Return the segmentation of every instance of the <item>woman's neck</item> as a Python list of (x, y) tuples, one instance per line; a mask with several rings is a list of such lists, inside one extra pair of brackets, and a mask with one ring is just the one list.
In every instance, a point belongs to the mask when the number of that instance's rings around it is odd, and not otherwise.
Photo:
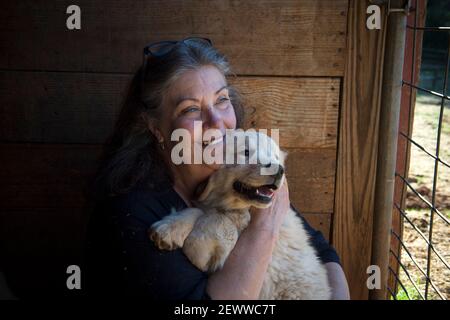
[(190, 194), (189, 190), (188, 192), (184, 186), (176, 182), (178, 182), (177, 180), (173, 186), (174, 189), (178, 194), (184, 201), (188, 207), (192, 207), (191, 198), (192, 200), (192, 194)]
[(192, 200), (195, 199), (197, 187), (203, 182), (211, 175), (212, 171), (208, 168), (192, 165), (190, 167), (184, 166), (176, 166), (172, 165), (171, 168), (173, 178), (173, 188), (181, 197), (186, 203), (190, 207), (192, 207)]

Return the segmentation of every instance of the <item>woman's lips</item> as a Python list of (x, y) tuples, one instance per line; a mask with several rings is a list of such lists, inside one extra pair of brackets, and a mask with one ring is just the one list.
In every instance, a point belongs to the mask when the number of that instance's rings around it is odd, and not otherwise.
[(216, 139), (213, 139), (209, 141), (203, 141), (202, 146), (204, 147), (208, 146), (212, 146), (222, 143), (224, 140), (224, 136), (221, 137)]

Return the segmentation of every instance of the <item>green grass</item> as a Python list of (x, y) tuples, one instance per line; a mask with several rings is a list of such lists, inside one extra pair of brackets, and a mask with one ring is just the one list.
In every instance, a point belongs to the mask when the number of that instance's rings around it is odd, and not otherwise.
[[(414, 114), (414, 121), (412, 139), (421, 145), (434, 155), (437, 141), (437, 131), (440, 113), (441, 100), (429, 95), (418, 94)], [(433, 185), (434, 167), (435, 163), (434, 159), (418, 148), (414, 146), (411, 149), (409, 175), (414, 188), (425, 186), (431, 190)], [(408, 257), (402, 251), (402, 261), (405, 260), (405, 266), (415, 284), (413, 285), (402, 269), (399, 269), (399, 277), (403, 284), (405, 289), (398, 285), (396, 299), (401, 300), (410, 300), (422, 299), (415, 286), (424, 294), (425, 288), (425, 279), (413, 264), (408, 263)], [(418, 263), (423, 267), (426, 263), (427, 256), (422, 253), (427, 251), (427, 244), (418, 238), (415, 230), (405, 224), (404, 235), (404, 240)], [(450, 163), (450, 104), (447, 100), (444, 110), (442, 125), (439, 155), (442, 160)], [(449, 270), (441, 263), (437, 263), (436, 257), (432, 255), (430, 276), (441, 292), (449, 298), (448, 289), (450, 284)], [(433, 241), (437, 250), (448, 260), (448, 226), (434, 213)], [(450, 169), (439, 163), (436, 188), (439, 195), (450, 195)], [(406, 215), (417, 224), (427, 237), (428, 224), (421, 224), (422, 220), (430, 221), (430, 209), (415, 209), (409, 208)], [(427, 299), (441, 299), (430, 287)], [(443, 215), (450, 220), (450, 209), (441, 209)], [(439, 206), (443, 207), (450, 202), (441, 196)]]
[[(450, 118), (450, 115), (449, 117), (444, 117), (444, 121), (442, 125), (441, 132), (441, 136), (442, 134), (449, 135), (450, 135), (450, 124), (449, 126), (450, 121), (447, 119), (445, 118)], [(445, 116), (445, 114), (443, 115)]]
[[(412, 284), (404, 284), (405, 290), (406, 288), (407, 294), (401, 285), (399, 284), (398, 286), (396, 298), (395, 300), (421, 300), (421, 298), (419, 294), (415, 288)], [(416, 284), (417, 287), (420, 288), (419, 281), (417, 281)], [(394, 300), (392, 296), (390, 300)]]
[(450, 219), (450, 209), (445, 209), (441, 211), (444, 213), (442, 214), (446, 215), (446, 217)]
[[(412, 138), (430, 152), (434, 155), (437, 141), (437, 131), (439, 119), (441, 100), (428, 96), (418, 95), (414, 113), (414, 121)], [(410, 177), (418, 178), (417, 185), (424, 185), (431, 186), (434, 172), (434, 160), (416, 147), (411, 147), (411, 158)], [(440, 140), (440, 158), (447, 162), (450, 162), (450, 104), (447, 103), (444, 110)], [(445, 187), (450, 193), (450, 170), (442, 165), (439, 165), (439, 181), (449, 181)], [(446, 190), (441, 190), (444, 194)]]
[(417, 174), (413, 177), (416, 178), (417, 182), (418, 185), (422, 185), (425, 184), (425, 180), (424, 177), (425, 179), (424, 175), (420, 174)]
[[(423, 105), (427, 105), (427, 108), (421, 108), (415, 112), (415, 117), (420, 116), (424, 118), (425, 122), (433, 128), (433, 130), (437, 130), (441, 104), (441, 99), (434, 97), (425, 96), (421, 95), (417, 95), (417, 102)], [(445, 106), (443, 116), (442, 130), (441, 134), (450, 135), (450, 106), (447, 102), (444, 106)]]

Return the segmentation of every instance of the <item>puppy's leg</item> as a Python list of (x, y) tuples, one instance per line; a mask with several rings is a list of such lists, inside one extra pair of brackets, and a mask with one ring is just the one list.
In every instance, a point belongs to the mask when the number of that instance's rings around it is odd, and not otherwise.
[(149, 230), (149, 237), (159, 249), (172, 250), (182, 247), (185, 240), (194, 227), (195, 223), (200, 216), (203, 215), (203, 211), (197, 208), (188, 208), (179, 212), (175, 212), (165, 217), (161, 220), (153, 224)]
[(231, 251), (234, 247), (237, 241), (239, 234), (238, 230), (229, 218), (221, 214), (210, 213), (203, 216), (198, 220), (194, 229), (188, 236), (184, 243), (183, 252), (196, 267), (204, 272), (214, 272), (222, 267)]

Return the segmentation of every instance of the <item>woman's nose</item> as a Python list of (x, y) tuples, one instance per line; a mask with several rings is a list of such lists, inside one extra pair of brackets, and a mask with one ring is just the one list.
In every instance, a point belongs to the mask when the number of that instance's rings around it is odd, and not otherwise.
[(213, 128), (222, 129), (223, 125), (223, 120), (219, 112), (212, 106), (205, 109), (207, 110), (201, 114), (203, 115), (202, 119), (203, 123), (203, 128), (206, 129)]

